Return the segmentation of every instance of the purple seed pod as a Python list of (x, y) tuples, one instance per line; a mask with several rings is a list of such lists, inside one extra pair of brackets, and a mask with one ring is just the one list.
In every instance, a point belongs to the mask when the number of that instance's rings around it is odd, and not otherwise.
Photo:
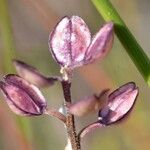
[(74, 115), (81, 117), (86, 115), (92, 112), (94, 112), (100, 110), (105, 103), (108, 98), (108, 88), (107, 90), (103, 90), (97, 97), (97, 95), (87, 96), (83, 98), (75, 103), (70, 105), (68, 109), (69, 112)]
[(51, 51), (53, 57), (56, 61), (59, 64), (63, 67), (68, 67), (72, 69), (73, 68), (86, 64), (90, 63), (99, 58), (101, 58), (105, 56), (112, 46), (113, 38), (113, 23), (111, 22), (108, 23), (103, 26), (94, 37), (91, 41), (91, 34), (85, 22), (80, 17), (76, 16), (72, 16), (71, 18), (67, 17), (62, 18), (62, 19), (56, 26), (52, 32), (49, 37), (49, 45), (50, 53)]
[(94, 61), (99, 58), (100, 59), (104, 57), (109, 51), (112, 47), (114, 37), (113, 32), (113, 24), (114, 23), (110, 22), (106, 24), (96, 33), (96, 34), (93, 38), (93, 39), (89, 47), (86, 52), (85, 57), (85, 63), (89, 63), (93, 61)]
[(107, 103), (99, 112), (99, 122), (105, 125), (109, 125), (113, 123), (117, 122), (121, 120), (129, 114), (129, 113), (132, 109), (135, 103), (138, 93), (138, 87), (136, 87), (135, 83), (131, 82), (128, 83), (120, 87), (109, 95)]
[(35, 116), (43, 114), (43, 113), (47, 106), (45, 99), (39, 89), (35, 86), (31, 84), (22, 78), (16, 75), (10, 74), (4, 77), (4, 81), (0, 81), (0, 88), (6, 98), (6, 101), (11, 110), (15, 113), (19, 115), (26, 116)]
[(58, 77), (46, 77), (40, 73), (37, 69), (21, 61), (17, 60), (13, 60), (13, 63), (18, 74), (20, 76), (31, 83), (37, 86), (38, 87), (46, 87), (54, 84), (54, 82), (58, 80)]

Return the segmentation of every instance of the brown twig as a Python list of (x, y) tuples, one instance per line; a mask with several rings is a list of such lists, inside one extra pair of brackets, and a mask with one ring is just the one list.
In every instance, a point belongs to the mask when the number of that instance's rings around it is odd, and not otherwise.
[[(75, 126), (74, 115), (70, 114), (68, 110), (67, 112), (66, 119), (66, 123), (68, 138), (68, 144), (71, 144), (72, 150), (79, 150), (81, 149), (80, 142), (77, 135)], [(65, 80), (61, 82), (62, 84), (63, 92), (65, 101), (64, 102), (66, 106), (67, 107), (70, 103), (71, 105), (71, 91), (70, 93), (71, 83), (67, 80), (66, 82)]]

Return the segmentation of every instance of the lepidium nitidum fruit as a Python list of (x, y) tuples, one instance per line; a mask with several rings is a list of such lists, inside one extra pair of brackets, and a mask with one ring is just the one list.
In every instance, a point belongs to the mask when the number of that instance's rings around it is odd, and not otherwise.
[(79, 133), (80, 138), (83, 138), (87, 133), (91, 132), (96, 129), (99, 128), (106, 127), (110, 125), (120, 121), (127, 117), (129, 113), (132, 109), (135, 103), (136, 99), (138, 95), (138, 86), (137, 88), (134, 82), (130, 82), (123, 85), (117, 89), (108, 96), (108, 99), (105, 104), (99, 111), (98, 117), (98, 121), (95, 122), (89, 125), (82, 129)]
[(108, 125), (112, 124), (121, 120), (127, 116), (132, 109), (135, 103), (137, 95), (138, 95), (138, 89), (135, 84), (136, 83), (130, 82), (120, 87), (109, 95), (107, 103), (99, 112), (99, 121), (101, 124)]
[(109, 90), (107, 89), (105, 90), (104, 90), (98, 95), (87, 96), (78, 101), (73, 104), (72, 104), (68, 107), (68, 111), (72, 114), (80, 117), (84, 116), (92, 112), (98, 111), (102, 106), (103, 108), (103, 104), (104, 106), (108, 97), (108, 92)]
[(49, 37), (49, 45), (50, 53), (51, 51), (53, 57), (56, 61), (59, 64), (63, 67), (69, 68), (73, 69), (73, 68), (87, 64), (88, 64), (99, 58), (103, 58), (108, 52), (111, 49), (113, 41), (113, 23), (111, 22), (107, 23), (97, 32), (95, 36), (91, 40), (91, 34), (85, 22), (81, 18), (77, 16), (73, 16), (70, 18), (66, 16), (58, 23), (52, 32)]
[(37, 87), (29, 83), (29, 82), (18, 76), (17, 75), (9, 74), (4, 77), (4, 81), (0, 81), (0, 88), (4, 95), (7, 103), (11, 110), (15, 113), (19, 115), (26, 116), (35, 116), (43, 114), (43, 113), (47, 106), (45, 99), (42, 94)]
[(13, 63), (18, 74), (20, 76), (31, 83), (39, 87), (46, 87), (54, 84), (54, 82), (58, 80), (58, 77), (46, 77), (42, 74), (35, 68), (21, 61), (17, 60), (13, 60)]

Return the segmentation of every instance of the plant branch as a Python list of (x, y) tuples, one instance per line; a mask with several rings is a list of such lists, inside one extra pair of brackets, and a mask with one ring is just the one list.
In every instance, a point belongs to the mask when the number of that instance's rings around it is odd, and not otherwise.
[(48, 114), (47, 115), (55, 117), (60, 120), (64, 123), (66, 123), (66, 118), (63, 114), (56, 110), (51, 108), (52, 109), (46, 109), (44, 113), (44, 114)]
[(138, 69), (149, 86), (150, 86), (150, 60), (142, 48), (136, 40), (135, 38), (130, 31), (121, 18), (118, 13), (110, 2), (109, 0), (91, 0), (97, 9), (100, 14), (101, 14), (105, 21), (113, 21), (115, 26), (114, 25), (115, 31), (115, 32), (120, 41), (124, 47), (131, 58)]
[[(71, 114), (67, 111), (66, 119), (66, 123), (68, 138), (68, 144), (71, 144), (72, 150), (78, 150), (82, 149), (80, 147), (80, 142), (77, 136), (76, 131), (74, 117), (75, 116)], [(65, 102), (64, 102), (66, 107), (68, 107), (71, 103), (71, 94), (70, 90), (71, 86), (71, 84), (68, 80), (66, 81), (62, 81), (62, 83), (61, 81), (64, 95)]]
[(87, 134), (92, 131), (103, 126), (103, 125), (98, 122), (94, 122), (94, 123), (88, 125), (81, 130), (78, 134), (78, 138), (81, 139), (82, 138)]

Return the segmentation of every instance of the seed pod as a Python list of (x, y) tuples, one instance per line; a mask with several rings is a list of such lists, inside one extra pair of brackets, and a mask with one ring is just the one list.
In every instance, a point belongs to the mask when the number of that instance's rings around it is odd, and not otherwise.
[(81, 138), (83, 138), (87, 133), (91, 132), (97, 128), (107, 127), (107, 126), (115, 123), (121, 121), (119, 120), (123, 120), (123, 118), (127, 117), (129, 113), (132, 109), (135, 103), (136, 99), (138, 95), (138, 87), (136, 87), (135, 83), (131, 82), (130, 82), (120, 87), (109, 95), (107, 103), (100, 109), (98, 116), (99, 116), (98, 121), (95, 122), (85, 127), (80, 131), (78, 136)]
[(13, 60), (13, 63), (18, 74), (20, 76), (31, 83), (39, 87), (45, 87), (50, 86), (54, 84), (54, 82), (58, 80), (58, 77), (46, 77), (40, 73), (37, 69), (21, 61), (17, 60)]
[(81, 100), (80, 100), (75, 103), (70, 105), (68, 109), (71, 114), (81, 117), (82, 116), (84, 116), (92, 112), (98, 111), (99, 109), (103, 107), (104, 103), (106, 103), (107, 98), (108, 94), (108, 88), (107, 90), (103, 90), (98, 96), (96, 95), (89, 96), (85, 97)]
[(10, 75), (5, 76), (4, 81), (5, 82), (0, 81), (0, 87), (6, 99), (6, 101), (11, 110), (15, 113), (19, 115), (26, 116), (34, 116), (43, 114), (44, 110), (45, 110), (47, 105), (45, 99), (39, 89), (35, 86), (31, 84), (22, 78), (16, 75), (8, 74)]
[(93, 38), (92, 42), (91, 43), (86, 52), (85, 57), (85, 63), (89, 63), (98, 59), (102, 59), (105, 55), (106, 56), (109, 51), (112, 47), (113, 39), (114, 39), (113, 28), (113, 24), (114, 23), (110, 22), (106, 24), (96, 33), (96, 34)]
[(138, 89), (135, 84), (136, 83), (130, 82), (120, 87), (109, 95), (107, 104), (99, 111), (99, 122), (105, 125), (108, 125), (117, 122), (127, 116), (132, 109), (135, 103), (138, 93)]
[(72, 16), (71, 18), (67, 17), (64, 17), (56, 26), (52, 32), (49, 37), (49, 48), (52, 55), (58, 64), (59, 64), (63, 67), (74, 68), (86, 64), (90, 63), (99, 58), (102, 58), (109, 50), (112, 46), (113, 38), (113, 24), (112, 22), (108, 23), (101, 28), (91, 42), (91, 34), (85, 22), (80, 17), (76, 16)]

